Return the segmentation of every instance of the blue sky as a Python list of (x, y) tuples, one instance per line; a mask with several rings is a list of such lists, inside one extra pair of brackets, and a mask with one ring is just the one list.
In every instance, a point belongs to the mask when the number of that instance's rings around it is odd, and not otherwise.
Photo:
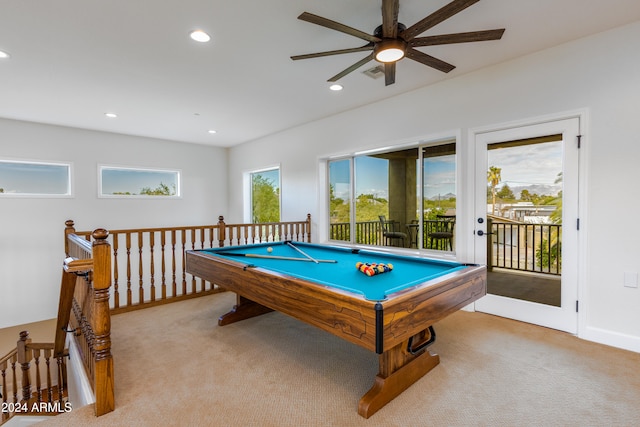
[(4, 191), (5, 194), (68, 194), (69, 190), (69, 166), (65, 165), (42, 164), (36, 163), (6, 162), (1, 160), (0, 165), (0, 186)]
[[(495, 166), (501, 168), (501, 186), (505, 184), (512, 188), (539, 185), (548, 186), (554, 196), (561, 188), (561, 184), (554, 184), (562, 167), (562, 141), (496, 149), (488, 151), (488, 166)], [(432, 199), (439, 195), (456, 194), (456, 167), (454, 155), (424, 158), (424, 193), (426, 198)], [(388, 199), (388, 160), (373, 157), (362, 156), (355, 158), (356, 182), (356, 195), (365, 194), (372, 194)], [(345, 160), (330, 162), (330, 175), (336, 197), (346, 198), (349, 192), (349, 162)]]
[[(501, 176), (502, 180), (498, 187), (508, 184), (510, 188), (534, 185), (546, 185), (551, 186), (557, 191), (561, 190), (561, 184), (554, 184), (558, 174), (562, 169), (562, 142), (558, 141), (514, 147), (502, 148), (488, 151), (488, 165), (501, 168)], [(520, 194), (515, 194), (517, 198)]]
[[(372, 157), (364, 156), (356, 158), (356, 195), (365, 194), (372, 194), (388, 199), (388, 160)], [(424, 159), (425, 173), (425, 195), (429, 198), (450, 193), (455, 194), (455, 155)], [(346, 198), (349, 191), (349, 161), (330, 162), (330, 174), (336, 197)]]
[(128, 192), (132, 194), (139, 194), (142, 189), (147, 187), (153, 190), (159, 187), (160, 183), (167, 185), (172, 191), (175, 184), (175, 190), (179, 191), (179, 185), (176, 171), (137, 170), (133, 169), (108, 169), (106, 168), (102, 170), (102, 190), (103, 194), (113, 194), (117, 192)]

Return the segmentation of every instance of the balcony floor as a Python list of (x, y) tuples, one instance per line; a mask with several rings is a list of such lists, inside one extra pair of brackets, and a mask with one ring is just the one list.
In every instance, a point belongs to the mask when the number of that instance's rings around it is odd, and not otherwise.
[(560, 276), (555, 276), (536, 273), (513, 272), (496, 268), (487, 273), (487, 290), (489, 294), (497, 295), (560, 307), (561, 303), (561, 283)]

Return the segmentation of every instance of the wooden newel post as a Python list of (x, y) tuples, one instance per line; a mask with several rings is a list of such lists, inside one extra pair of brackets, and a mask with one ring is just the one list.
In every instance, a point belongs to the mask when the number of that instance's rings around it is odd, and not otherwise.
[(224, 246), (224, 242), (226, 239), (226, 225), (224, 221), (224, 218), (221, 214), (218, 219), (219, 219), (218, 224), (218, 231), (219, 247), (223, 247)]
[(310, 243), (311, 243), (311, 215), (309, 212), (307, 215), (306, 223), (307, 222), (306, 226), (307, 230), (307, 242)]
[(111, 284), (111, 261), (110, 246), (107, 240), (109, 233), (106, 229), (97, 229), (92, 234), (94, 240), (92, 250), (92, 255), (94, 260), (93, 281), (93, 323), (92, 327), (95, 335), (95, 339), (93, 349), (95, 364), (94, 384), (96, 417), (115, 410), (114, 398), (114, 379), (113, 360), (111, 352), (109, 298), (109, 291)]
[(65, 223), (64, 244), (65, 251), (66, 257), (70, 256), (69, 252), (68, 235), (71, 234), (75, 233), (74, 222), (73, 220), (66, 220)]
[(30, 362), (32, 358), (31, 349), (30, 351), (27, 347), (31, 342), (28, 331), (21, 331), (19, 335), (20, 339), (17, 343), (17, 362), (21, 365), (22, 375), (22, 402), (28, 402), (31, 394), (30, 375)]

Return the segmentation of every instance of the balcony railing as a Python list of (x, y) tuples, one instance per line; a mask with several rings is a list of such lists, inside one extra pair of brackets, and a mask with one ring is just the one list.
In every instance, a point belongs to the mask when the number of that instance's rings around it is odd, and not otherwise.
[[(362, 221), (355, 224), (356, 234), (355, 244), (383, 246), (384, 243), (380, 221)], [(428, 238), (429, 234), (435, 231), (440, 231), (443, 225), (448, 222), (444, 220), (425, 220), (423, 224), (423, 240), (425, 249), (440, 250), (447, 250), (443, 241), (435, 241), (431, 242)], [(344, 222), (330, 224), (330, 234), (329, 238), (333, 240), (350, 242), (351, 236), (351, 229), (349, 223)], [(408, 234), (407, 246), (417, 247), (417, 236), (412, 234), (411, 229), (407, 228), (403, 229), (398, 222), (389, 221), (389, 225), (392, 231), (400, 231)]]
[[(561, 273), (561, 246), (562, 226), (557, 224), (529, 224), (501, 222), (489, 219), (488, 224), (492, 234), (487, 235), (487, 265), (489, 269), (497, 267), (506, 269), (560, 275)], [(356, 223), (356, 233), (355, 244), (384, 246), (380, 221), (364, 221)], [(444, 241), (434, 241), (432, 245), (428, 236), (432, 231), (439, 230), (444, 220), (425, 220), (423, 224), (423, 248), (434, 250), (448, 250), (443, 245)], [(351, 237), (350, 223), (332, 223), (330, 227), (330, 239), (349, 242)], [(416, 238), (409, 233), (409, 241), (407, 245), (417, 246)], [(405, 231), (400, 229), (396, 225), (396, 231)]]
[(507, 269), (558, 275), (561, 275), (561, 246), (562, 226), (558, 224), (530, 224), (501, 222), (489, 219), (488, 224), (492, 234), (487, 237), (487, 255), (489, 268), (496, 267)]

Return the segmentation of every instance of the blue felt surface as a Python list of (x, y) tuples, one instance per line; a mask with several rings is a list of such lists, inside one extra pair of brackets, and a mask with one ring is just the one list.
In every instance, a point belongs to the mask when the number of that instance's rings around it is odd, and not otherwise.
[[(291, 243), (311, 257), (320, 260), (334, 260), (338, 263), (316, 263), (309, 261), (297, 261), (233, 256), (224, 254), (250, 254), (304, 258), (305, 256), (283, 242), (274, 243), (207, 249), (202, 251), (215, 255), (228, 258), (238, 262), (256, 266), (362, 295), (369, 300), (384, 300), (387, 295), (464, 268), (462, 264), (445, 261), (414, 257), (410, 257), (367, 250), (361, 250), (355, 255), (350, 248), (295, 242)], [(356, 262), (393, 264), (393, 270), (385, 273), (369, 276), (356, 269)], [(272, 248), (271, 254), (267, 250), (268, 246)]]

